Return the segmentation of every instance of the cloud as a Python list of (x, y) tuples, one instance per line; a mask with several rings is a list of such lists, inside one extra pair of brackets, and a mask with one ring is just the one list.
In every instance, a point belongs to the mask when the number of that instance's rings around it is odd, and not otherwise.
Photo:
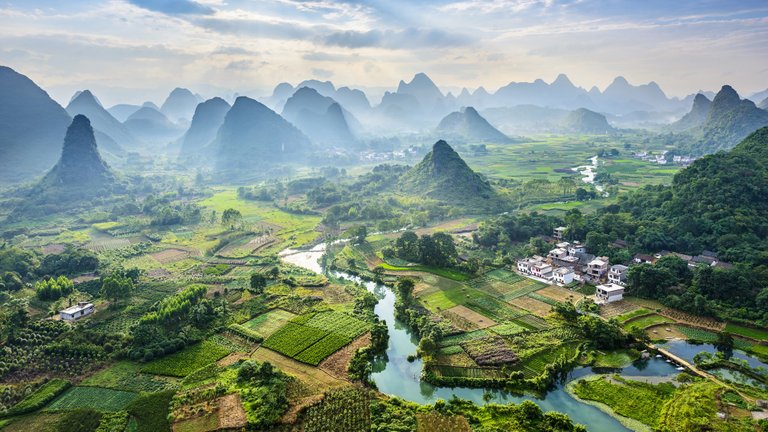
[(312, 74), (317, 77), (320, 78), (325, 78), (323, 79), (331, 78), (334, 74), (335, 73), (329, 70), (317, 68), (313, 68), (312, 70)]
[(214, 9), (210, 7), (193, 0), (128, 0), (129, 3), (147, 10), (158, 12), (169, 15), (209, 15), (214, 13)]
[(350, 55), (340, 54), (321, 52), (310, 52), (302, 55), (302, 60), (313, 61), (326, 61), (330, 62), (343, 61), (349, 61), (359, 59), (359, 55), (355, 54)]
[(239, 71), (248, 70), (252, 68), (253, 64), (253, 60), (236, 60), (238, 61), (233, 61), (229, 63), (226, 67), (227, 70), (232, 70)]
[(253, 36), (274, 39), (305, 39), (313, 36), (314, 32), (309, 28), (292, 22), (249, 19), (205, 18), (195, 19), (193, 23), (203, 28), (220, 33), (226, 33), (240, 35)]
[(468, 44), (472, 41), (466, 36), (456, 33), (449, 33), (441, 30), (431, 29), (408, 28), (400, 30), (345, 31), (332, 33), (322, 39), (324, 44), (350, 48), (377, 47), (395, 49), (434, 47), (450, 47), (463, 46)]

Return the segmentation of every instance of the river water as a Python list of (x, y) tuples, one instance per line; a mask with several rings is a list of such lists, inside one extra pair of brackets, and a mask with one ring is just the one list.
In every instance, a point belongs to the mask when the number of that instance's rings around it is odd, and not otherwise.
[[(564, 386), (570, 381), (595, 373), (591, 367), (580, 367), (571, 371), (567, 380), (541, 398), (515, 395), (494, 389), (437, 386), (421, 381), (420, 377), (423, 365), (420, 359), (408, 363), (407, 357), (416, 353), (418, 342), (418, 338), (404, 325), (395, 318), (395, 293), (386, 286), (363, 280), (355, 276), (335, 271), (334, 276), (363, 284), (368, 290), (376, 295), (379, 300), (374, 310), (378, 317), (386, 321), (389, 335), (389, 342), (386, 353), (386, 358), (374, 361), (372, 378), (381, 392), (393, 396), (421, 404), (430, 404), (439, 399), (448, 400), (454, 396), (471, 401), (479, 405), (490, 403), (519, 403), (525, 400), (535, 401), (544, 411), (557, 411), (567, 414), (574, 422), (586, 425), (590, 431), (605, 432), (615, 432), (628, 431), (619, 421), (595, 407), (576, 400), (565, 391)], [(671, 377), (679, 373), (673, 365), (661, 359), (652, 358), (621, 369), (620, 374), (630, 377)], [(323, 269), (319, 262), (324, 252), (324, 245), (319, 245), (307, 251), (286, 250), (279, 254), (284, 261), (321, 273)]]
[(595, 183), (595, 179), (596, 173), (598, 166), (598, 157), (597, 155), (590, 158), (591, 163), (588, 165), (579, 166), (572, 169), (577, 172), (583, 176), (581, 180), (585, 183), (589, 184), (593, 184), (598, 192), (603, 193), (604, 191), (604, 187)]

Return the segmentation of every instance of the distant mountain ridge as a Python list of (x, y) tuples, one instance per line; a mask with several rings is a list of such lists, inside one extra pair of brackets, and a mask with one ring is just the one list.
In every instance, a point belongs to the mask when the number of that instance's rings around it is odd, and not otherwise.
[(41, 88), (30, 79), (8, 67), (0, 66), (0, 182), (15, 182), (28, 180), (42, 174), (56, 162), (60, 153), (61, 142), (71, 121), (69, 114)]
[(446, 136), (454, 136), (464, 140), (485, 141), (500, 143), (508, 143), (513, 141), (493, 126), (472, 107), (466, 107), (459, 111), (451, 113), (441, 120), (436, 129), (436, 133)]
[(91, 124), (94, 129), (105, 134), (115, 142), (114, 146), (107, 140), (100, 140), (97, 134), (97, 139), (104, 149), (115, 154), (120, 154), (124, 153), (125, 149), (136, 149), (140, 144), (139, 142), (123, 124), (109, 113), (100, 103), (90, 90), (84, 90), (77, 93), (66, 107), (67, 112), (73, 117), (79, 114), (85, 115), (89, 119)]
[(281, 115), (293, 124), (315, 143), (325, 146), (341, 146), (348, 147), (354, 143), (355, 137), (352, 130), (357, 121), (351, 113), (345, 111), (342, 106), (331, 97), (321, 95), (317, 90), (309, 87), (301, 87), (287, 100)]
[(200, 152), (214, 140), (219, 129), (223, 123), (226, 115), (231, 107), (226, 101), (218, 97), (215, 97), (199, 104), (196, 108), (189, 128), (185, 133), (182, 139), (182, 143), (180, 154), (182, 158), (200, 156)]
[(216, 166), (219, 171), (230, 170), (252, 170), (256, 167), (263, 167), (265, 163), (302, 159), (307, 151), (311, 149), (311, 142), (304, 134), (278, 114), (261, 103), (248, 97), (241, 96), (237, 98), (231, 109), (227, 113), (215, 140), (211, 145), (216, 158)]
[[(686, 131), (693, 137), (691, 143), (683, 149), (693, 154), (702, 154), (713, 153), (720, 150), (727, 150), (733, 147), (757, 129), (768, 126), (768, 112), (757, 107), (751, 100), (741, 99), (737, 92), (729, 85), (724, 85), (709, 105), (709, 109), (704, 120)], [(700, 99), (700, 104), (692, 107), (689, 118), (701, 118), (703, 109), (706, 104)]]
[(580, 108), (570, 112), (563, 122), (563, 126), (564, 130), (571, 133), (588, 134), (607, 134), (613, 132), (614, 128), (609, 124), (604, 115), (584, 108)]

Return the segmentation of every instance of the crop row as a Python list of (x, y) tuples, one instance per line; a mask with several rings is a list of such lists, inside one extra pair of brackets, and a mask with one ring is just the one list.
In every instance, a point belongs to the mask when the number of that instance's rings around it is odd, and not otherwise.
[(324, 359), (348, 344), (352, 341), (332, 333), (326, 336), (303, 351), (296, 356), (295, 359), (314, 366), (318, 365)]
[(339, 312), (322, 312), (315, 315), (304, 321), (304, 325), (339, 335), (350, 339), (354, 339), (368, 330), (368, 324), (358, 319), (346, 314)]
[(330, 332), (299, 324), (289, 322), (263, 342), (263, 346), (291, 357), (295, 357), (299, 353), (326, 336)]
[(92, 409), (98, 411), (112, 412), (123, 410), (134, 400), (138, 397), (137, 393), (109, 389), (97, 387), (73, 387), (49, 405), (45, 410), (52, 411), (70, 410), (81, 409)]

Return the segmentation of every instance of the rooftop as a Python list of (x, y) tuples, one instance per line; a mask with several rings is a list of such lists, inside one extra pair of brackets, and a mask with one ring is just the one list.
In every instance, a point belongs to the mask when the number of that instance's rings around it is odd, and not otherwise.
[(624, 291), (625, 289), (624, 287), (611, 283), (608, 284), (603, 285), (599, 285), (595, 288), (602, 291), (603, 291), (609, 294), (613, 292)]
[(84, 310), (88, 308), (93, 307), (93, 303), (84, 302), (80, 302), (76, 305), (74, 305), (60, 311), (60, 313), (71, 314)]

